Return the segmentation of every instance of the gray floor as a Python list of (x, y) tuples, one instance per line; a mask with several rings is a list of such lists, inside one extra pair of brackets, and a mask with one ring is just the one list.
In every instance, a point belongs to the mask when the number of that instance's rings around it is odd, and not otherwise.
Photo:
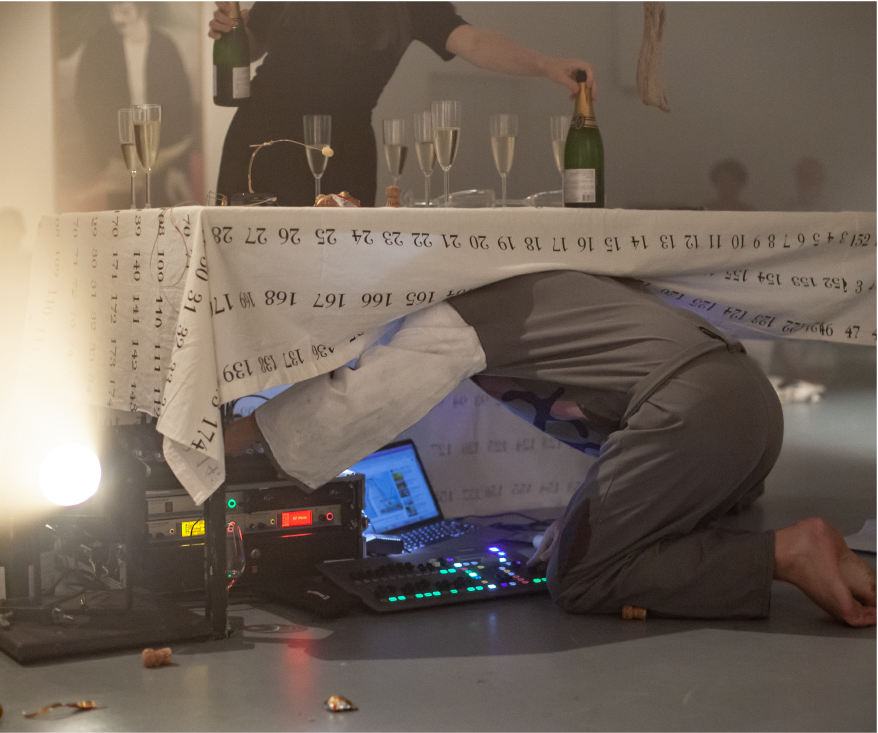
[[(363, 613), (331, 621), (316, 621), (305, 612), (274, 606), (235, 606), (231, 612), (244, 628), (226, 641), (175, 647), (173, 666), (156, 670), (143, 669), (138, 651), (25, 667), (0, 654), (0, 730), (40, 731), (299, 730), (337, 731), (788, 730), (876, 730), (876, 630), (855, 630), (836, 624), (791, 586), (775, 583), (771, 619), (752, 622), (693, 622), (650, 618), (644, 622), (626, 622), (614, 617), (573, 617), (556, 610), (546, 597), (528, 597), (384, 616)], [(876, 513), (876, 400), (873, 362), (855, 379), (837, 380), (822, 403), (786, 406), (787, 431), (784, 450), (762, 500), (732, 522), (740, 526), (774, 528), (811, 515), (824, 515), (849, 535)], [(66, 710), (28, 721), (20, 715), (56, 701), (68, 702), (93, 699), (106, 709), (73, 714)], [(359, 711), (334, 715), (322, 708), (327, 696), (342, 694), (359, 706)], [(273, 633), (258, 629), (261, 623), (279, 626)]]

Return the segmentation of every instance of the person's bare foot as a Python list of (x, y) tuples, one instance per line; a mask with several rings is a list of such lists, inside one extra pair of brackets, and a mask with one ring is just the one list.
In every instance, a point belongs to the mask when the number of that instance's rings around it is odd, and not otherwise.
[(809, 598), (835, 618), (852, 626), (868, 626), (876, 624), (876, 573), (868, 564), (848, 548), (841, 533), (823, 519), (812, 518), (775, 532), (775, 579), (792, 583), (801, 589)]
[(244, 454), (253, 444), (262, 438), (255, 420), (255, 416), (251, 413), (251, 415), (237, 420), (225, 426), (223, 435), (224, 441), (224, 451), (226, 455), (233, 456), (239, 456)]

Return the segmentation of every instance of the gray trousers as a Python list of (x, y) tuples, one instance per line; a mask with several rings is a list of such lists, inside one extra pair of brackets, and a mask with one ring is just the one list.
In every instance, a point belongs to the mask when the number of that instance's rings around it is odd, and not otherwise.
[(483, 287), (447, 301), (478, 334), (488, 365), (473, 381), (548, 432), (582, 450), (596, 452), (597, 458), (565, 511), (558, 547), (547, 569), (552, 597), (568, 612), (618, 613), (625, 603), (646, 608), (653, 614), (688, 617), (753, 618), (768, 614), (774, 559), (774, 532), (741, 532), (713, 527), (713, 522), (759, 485), (775, 463), (782, 443), (783, 421), (780, 405), (771, 384), (738, 343), (722, 336), (709, 323), (690, 312), (666, 306), (633, 282), (575, 272), (551, 272), (517, 277)]

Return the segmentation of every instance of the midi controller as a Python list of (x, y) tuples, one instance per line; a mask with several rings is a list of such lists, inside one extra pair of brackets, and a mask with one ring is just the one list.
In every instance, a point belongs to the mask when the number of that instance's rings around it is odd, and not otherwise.
[(507, 544), (490, 544), (482, 551), (475, 550), (410, 553), (380, 557), (326, 562), (318, 565), (320, 571), (342, 589), (358, 597), (370, 608), (379, 612), (391, 612), (442, 605), (447, 605), (530, 594), (548, 592), (544, 567), (534, 569), (526, 567), (526, 557)]

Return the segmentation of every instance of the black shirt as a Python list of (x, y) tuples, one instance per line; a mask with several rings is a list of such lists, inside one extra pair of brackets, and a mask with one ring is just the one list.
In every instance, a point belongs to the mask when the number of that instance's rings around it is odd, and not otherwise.
[[(365, 205), (374, 204), (377, 149), (371, 125), (371, 113), (411, 41), (421, 41), (446, 61), (454, 57), (444, 48), (451, 31), (465, 23), (449, 2), (256, 2), (249, 15), (248, 28), (268, 51), (252, 82), (250, 99), (238, 110), (227, 135), (220, 174), (219, 192), (230, 194), (247, 190), (247, 173), (251, 152), (250, 145), (282, 138), (302, 140), (302, 115), (327, 113), (333, 117), (331, 143), (336, 155), (330, 160), (320, 188), (325, 193), (347, 190)], [(276, 195), (283, 205), (312, 205), (315, 186), (302, 149), (287, 143), (261, 149), (253, 164), (253, 191)]]

